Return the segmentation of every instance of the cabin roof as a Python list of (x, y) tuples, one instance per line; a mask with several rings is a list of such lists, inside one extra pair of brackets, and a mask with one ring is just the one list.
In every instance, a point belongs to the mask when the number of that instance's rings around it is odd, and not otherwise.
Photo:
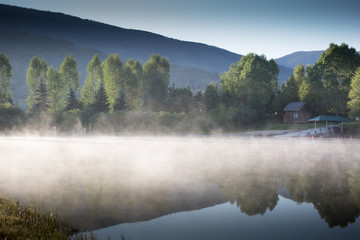
[(306, 102), (291, 102), (282, 110), (285, 111), (300, 111), (306, 104)]

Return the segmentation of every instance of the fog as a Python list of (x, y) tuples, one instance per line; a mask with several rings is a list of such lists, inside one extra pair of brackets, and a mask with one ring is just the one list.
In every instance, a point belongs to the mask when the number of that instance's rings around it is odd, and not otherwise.
[[(43, 205), (49, 210), (57, 208), (60, 215), (66, 217), (77, 227), (82, 230), (90, 230), (126, 222), (145, 220), (175, 212), (201, 208), (229, 201), (239, 207), (241, 211), (249, 215), (264, 214), (266, 210), (271, 210), (276, 206), (278, 193), (282, 191), (297, 202), (310, 201), (303, 193), (317, 187), (308, 183), (314, 176), (316, 184), (346, 182), (349, 198), (360, 206), (360, 191), (355, 189), (359, 184), (360, 154), (360, 142), (356, 140), (333, 140), (286, 138), (257, 138), (233, 136), (181, 136), (133, 137), (127, 136), (109, 137), (105, 136), (77, 137), (0, 136), (0, 194), (11, 199), (17, 199), (23, 204), (33, 203)], [(252, 198), (264, 200), (262, 206), (247, 205), (257, 202), (258, 205), (263, 201), (256, 201)]]

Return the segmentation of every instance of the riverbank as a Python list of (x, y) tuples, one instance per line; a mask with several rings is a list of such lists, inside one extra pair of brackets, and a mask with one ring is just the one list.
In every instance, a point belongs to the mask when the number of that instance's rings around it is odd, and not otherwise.
[[(61, 220), (58, 216), (56, 210), (52, 212), (48, 212), (37, 206), (33, 205), (29, 205), (22, 207), (18, 201), (12, 201), (0, 195), (0, 239), (25, 239), (35, 239), (58, 240), (70, 240), (72, 236), (76, 232), (69, 223), (65, 219)], [(74, 238), (77, 240), (97, 240), (96, 236), (92, 234), (88, 235), (79, 235)]]

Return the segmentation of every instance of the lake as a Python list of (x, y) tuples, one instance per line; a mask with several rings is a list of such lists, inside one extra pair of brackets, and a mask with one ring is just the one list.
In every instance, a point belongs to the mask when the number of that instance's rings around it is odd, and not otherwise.
[(237, 136), (195, 137), (137, 137), (121, 136), (117, 137), (0, 137), (0, 194), (11, 199), (15, 198), (24, 203), (40, 203), (49, 209), (58, 208), (58, 213), (67, 218), (81, 231), (92, 231), (102, 239), (119, 239), (122, 233), (127, 239), (358, 239), (360, 232), (360, 140), (277, 138), (242, 138)]

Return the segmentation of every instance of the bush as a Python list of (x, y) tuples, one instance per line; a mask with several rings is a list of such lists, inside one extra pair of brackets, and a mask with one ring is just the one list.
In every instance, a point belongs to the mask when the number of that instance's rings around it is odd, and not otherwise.
[(11, 130), (15, 128), (21, 127), (24, 124), (25, 120), (25, 113), (21, 109), (10, 104), (0, 104), (0, 131)]
[(344, 124), (344, 134), (352, 136), (355, 136), (360, 137), (360, 122), (350, 122), (352, 123), (348, 123)]

